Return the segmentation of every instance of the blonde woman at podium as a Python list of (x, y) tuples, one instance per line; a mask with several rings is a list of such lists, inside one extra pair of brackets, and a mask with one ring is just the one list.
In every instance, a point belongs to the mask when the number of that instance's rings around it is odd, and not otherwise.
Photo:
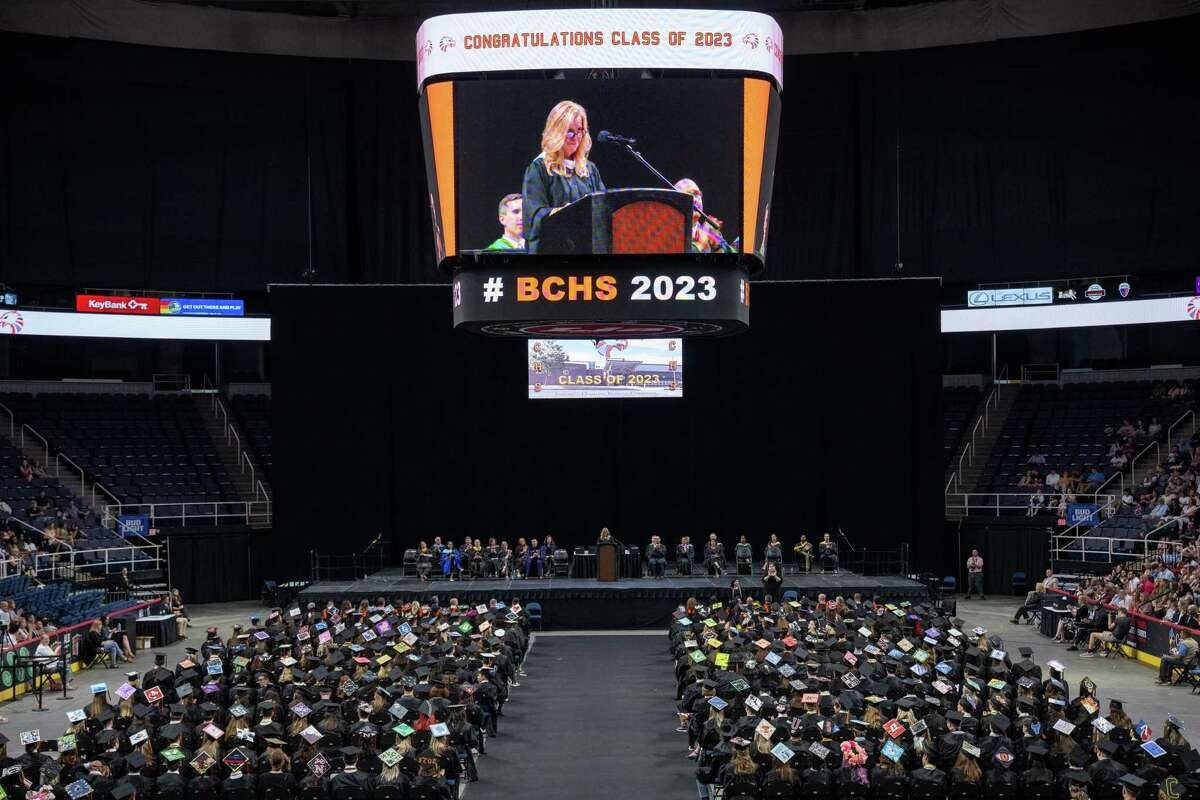
[(554, 106), (547, 117), (541, 139), (541, 151), (525, 171), (522, 186), (524, 229), (527, 253), (537, 253), (542, 221), (563, 207), (592, 193), (606, 191), (599, 170), (588, 158), (592, 143), (588, 128), (587, 112), (581, 105), (570, 100), (562, 100)]

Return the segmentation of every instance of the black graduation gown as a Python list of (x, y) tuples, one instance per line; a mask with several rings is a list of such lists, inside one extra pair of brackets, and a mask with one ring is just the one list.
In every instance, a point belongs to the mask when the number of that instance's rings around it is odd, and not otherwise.
[(939, 769), (931, 767), (921, 767), (910, 772), (910, 779), (913, 784), (922, 783), (932, 783), (944, 787), (946, 784), (946, 773)]
[(332, 774), (329, 779), (328, 792), (331, 797), (336, 797), (338, 792), (343, 789), (356, 788), (365, 793), (369, 794), (374, 787), (374, 779), (370, 774), (357, 770), (351, 771), (340, 771)]

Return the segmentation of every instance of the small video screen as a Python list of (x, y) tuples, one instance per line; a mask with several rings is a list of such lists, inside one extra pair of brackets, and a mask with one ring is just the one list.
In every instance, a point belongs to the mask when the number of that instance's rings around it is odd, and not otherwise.
[(535, 399), (634, 398), (681, 398), (683, 394), (683, 339), (578, 339), (562, 340), (532, 339), (528, 341), (528, 398)]

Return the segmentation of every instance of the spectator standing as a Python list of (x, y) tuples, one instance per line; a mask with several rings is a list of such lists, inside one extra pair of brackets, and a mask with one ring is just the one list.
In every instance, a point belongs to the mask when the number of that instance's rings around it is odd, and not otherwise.
[(983, 588), (983, 574), (984, 562), (977, 549), (973, 549), (972, 554), (967, 560), (966, 564), (968, 575), (968, 588), (967, 599), (971, 599), (972, 596), (977, 593), (980, 599), (986, 600)]

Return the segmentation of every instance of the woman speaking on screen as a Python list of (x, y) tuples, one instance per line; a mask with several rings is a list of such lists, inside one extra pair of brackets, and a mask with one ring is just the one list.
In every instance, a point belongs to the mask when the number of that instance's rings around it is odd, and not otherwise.
[(525, 171), (522, 187), (523, 207), (527, 251), (535, 254), (538, 250), (542, 222), (566, 205), (591, 193), (605, 190), (598, 168), (587, 159), (593, 142), (588, 131), (587, 111), (580, 105), (570, 100), (562, 100), (552, 108), (546, 120), (541, 140), (542, 150)]

